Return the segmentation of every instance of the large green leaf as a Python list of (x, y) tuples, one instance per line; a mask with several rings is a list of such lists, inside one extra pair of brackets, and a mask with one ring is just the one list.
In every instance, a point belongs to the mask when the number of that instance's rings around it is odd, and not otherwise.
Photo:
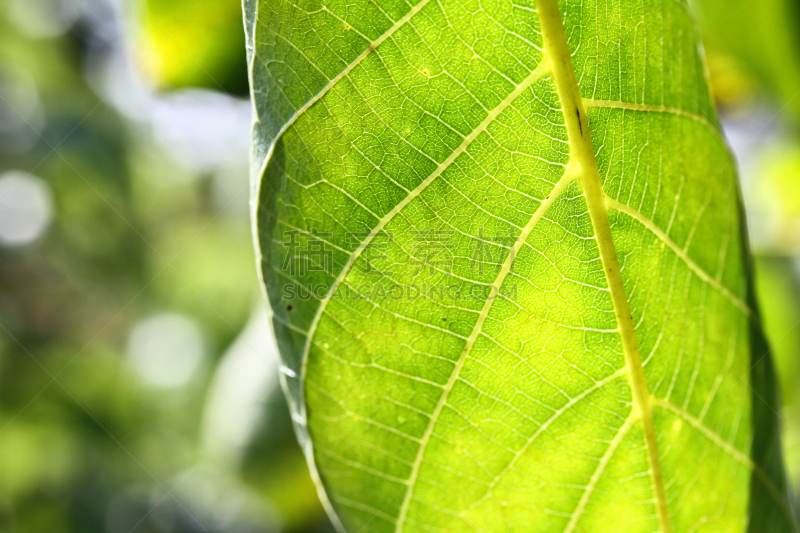
[(264, 282), (274, 313), (274, 327), (284, 362), (283, 376), (299, 435), (331, 515), (346, 531), (743, 531), (793, 531), (778, 441), (774, 379), (750, 289), (749, 260), (734, 167), (717, 122), (690, 13), (683, 1), (421, 0), (412, 5), (402, 0), (244, 0), (256, 121), (253, 130), (255, 229)]

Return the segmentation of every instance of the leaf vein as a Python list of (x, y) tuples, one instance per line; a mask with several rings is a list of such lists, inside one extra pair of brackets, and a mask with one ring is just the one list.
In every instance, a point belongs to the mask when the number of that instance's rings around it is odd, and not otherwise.
[(636, 220), (640, 223), (666, 245), (703, 281), (715, 289), (734, 305), (750, 317), (753, 317), (753, 311), (742, 300), (735, 295), (730, 290), (700, 267), (697, 263), (693, 261), (686, 251), (675, 243), (668, 235), (651, 220), (636, 210), (629, 206), (607, 196), (606, 201), (609, 207), (617, 210), (628, 215)]
[(749, 457), (732, 445), (704, 423), (685, 409), (667, 400), (653, 397), (652, 399), (653, 405), (661, 407), (676, 414), (688, 422), (722, 450), (738, 461), (752, 470), (782, 510), (790, 522), (793, 523), (793, 514), (789, 505), (782, 496), (780, 491), (774, 484), (764, 470)]
[(350, 271), (355, 262), (374, 238), (398, 213), (424, 190), (455, 161), (478, 136), (482, 132), (521, 94), (546, 73), (546, 64), (543, 62), (511, 93), (469, 134), (449, 157), (444, 161), (421, 183), (405, 197), (388, 213), (384, 216), (365, 239), (361, 242), (356, 250), (350, 254), (348, 261), (328, 291), (327, 295), (322, 299), (308, 332), (308, 338), (302, 358), (303, 369), (302, 373), (304, 376), (311, 342), (321, 317), (328, 303), (337, 289)]
[(620, 101), (604, 100), (584, 98), (583, 102), (586, 108), (597, 107), (611, 108), (645, 112), (672, 114), (685, 117), (701, 124), (709, 129), (719, 137), (719, 129), (706, 118), (694, 113), (675, 107), (652, 104), (640, 104)]
[(637, 417), (630, 415), (619, 429), (615, 435), (601, 458), (586, 487), (563, 533), (572, 533), (575, 529), (580, 518), (583, 514), (588, 502), (613, 455), (628, 432), (637, 421)]
[(571, 148), (571, 155), (580, 169), (580, 179), (609, 289), (619, 328), (622, 347), (632, 391), (635, 415), (642, 423), (659, 525), (662, 533), (670, 533), (671, 530), (655, 433), (653, 426), (649, 392), (638, 346), (629, 302), (626, 294), (608, 217), (608, 212), (588, 123), (588, 118), (572, 62), (572, 58), (557, 0), (537, 0), (546, 51), (553, 68), (553, 77), (565, 117)]
[[(436, 424), (457, 379), (481, 330), (495, 299), (488, 299), (485, 303), (454, 369), (436, 406), (426, 429), (421, 439), (410, 477), (408, 488), (401, 507), (395, 529), (396, 533), (401, 533), (403, 528), (424, 454)], [(556, 185), (553, 190), (537, 209), (515, 243), (507, 257), (498, 275), (494, 285), (500, 287), (509, 271), (516, 254), (541, 218), (563, 191), (574, 179), (574, 169), (568, 166), (562, 178)]]

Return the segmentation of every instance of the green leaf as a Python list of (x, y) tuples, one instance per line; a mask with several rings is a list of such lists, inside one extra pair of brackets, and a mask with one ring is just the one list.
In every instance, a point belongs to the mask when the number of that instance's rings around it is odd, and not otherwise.
[(797, 98), (800, 85), (800, 18), (800, 4), (795, 0), (764, 0), (757, 2), (742, 0), (695, 0), (702, 31), (711, 53), (728, 55), (736, 59), (746, 71), (754, 77), (779, 100), (783, 111), (792, 113), (797, 121), (800, 116), (800, 98)]
[(263, 279), (274, 313), (274, 328), (284, 362), (283, 379), (300, 437), (323, 499), (337, 524), (347, 531), (643, 531), (794, 531), (779, 448), (774, 379), (750, 288), (749, 258), (734, 165), (719, 130), (691, 17), (684, 2), (478, 0), (362, 1), (244, 0), (255, 117), (253, 131), (254, 223)]
[(190, 87), (203, 87), (242, 95), (247, 93), (247, 75), (246, 60), (242, 48), (244, 37), (237, 3), (226, 0), (205, 0), (200, 3), (190, 0), (172, 0), (167, 2), (159, 0), (137, 0), (135, 6), (138, 12), (136, 33), (141, 57), (137, 58), (142, 69), (160, 89), (172, 89)]

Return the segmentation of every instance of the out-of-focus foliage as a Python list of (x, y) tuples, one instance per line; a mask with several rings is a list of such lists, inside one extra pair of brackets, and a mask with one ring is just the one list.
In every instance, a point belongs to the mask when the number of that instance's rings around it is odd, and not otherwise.
[[(0, 0), (0, 532), (97, 533), (220, 531), (327, 531), (327, 525), (292, 432), (287, 409), (254, 339), (269, 343), (262, 325), (250, 338), (240, 330), (258, 322), (250, 310), (257, 293), (247, 218), (246, 162), (194, 165), (173, 156), (172, 135), (158, 122), (181, 123), (168, 95), (149, 95), (155, 100), (142, 102), (128, 91), (128, 84), (153, 83), (165, 89), (204, 87), (244, 95), (246, 79), (240, 3), (227, 0)], [(789, 281), (773, 278), (772, 268), (761, 267), (760, 276), (776, 288), (761, 298), (767, 329), (772, 332), (787, 403), (797, 396), (792, 360), (793, 333), (775, 343), (792, 319), (790, 251), (785, 251), (780, 271)], [(27, 244), (8, 244), (3, 207), (23, 190), (42, 188), (50, 214), (39, 237)], [(752, 37), (754, 10), (770, 9), (768, 3), (713, 2), (742, 20), (730, 26), (733, 40)], [(173, 352), (196, 365), (177, 385), (161, 386), (164, 368), (146, 355)], [(762, 79), (736, 53), (726, 51), (719, 62), (750, 96)], [(786, 184), (798, 184), (789, 157), (778, 186), (763, 172), (765, 197), (778, 193), (788, 212), (800, 196)], [(789, 468), (798, 480), (800, 460), (790, 452), (798, 437), (800, 413), (791, 404), (786, 412)], [(130, 59), (106, 85), (98, 83), (113, 51), (128, 42)], [(220, 396), (230, 398), (256, 373), (261, 380), (231, 407), (222, 404), (214, 393), (219, 383), (228, 381)], [(201, 107), (182, 131), (204, 123), (220, 130), (220, 121)], [(250, 362), (226, 375), (242, 347)], [(741, 46), (761, 62), (776, 51)], [(797, 69), (797, 57), (771, 66)], [(229, 106), (249, 112), (249, 102), (236, 100)], [(165, 329), (177, 334), (154, 342)], [(228, 425), (212, 424), (212, 411)], [(213, 148), (219, 138), (204, 138)]]
[(140, 16), (139, 33), (145, 44), (141, 50), (155, 49), (151, 54), (148, 50), (142, 57), (145, 69), (161, 87), (204, 87), (221, 90), (240, 95), (248, 94), (246, 59), (242, 52), (245, 43), (240, 2), (229, 0), (207, 0), (200, 2), (193, 0), (129, 0), (134, 3), (139, 2), (146, 5), (146, 14)]
[(800, 280), (798, 279), (797, 262), (790, 257), (781, 255), (762, 255), (757, 262), (757, 286), (765, 330), (771, 342), (772, 355), (776, 364), (781, 385), (784, 407), (783, 423), (785, 459), (790, 478), (795, 481), (795, 490), (800, 476), (800, 390), (797, 386), (800, 382)]
[(694, 0), (694, 5), (703, 31), (716, 97), (723, 103), (735, 103), (751, 90), (754, 81), (775, 95), (778, 99), (796, 118), (800, 118), (800, 26), (800, 4), (795, 0), (761, 0), (756, 2), (744, 0)]
[(770, 238), (769, 246), (772, 253), (793, 254), (800, 250), (800, 140), (794, 134), (786, 134), (784, 138), (775, 141), (762, 149), (754, 161), (758, 173), (753, 188), (751, 201), (752, 209), (757, 212), (769, 215), (764, 222), (769, 225), (766, 229)]
[[(249, 103), (206, 92), (158, 94), (147, 86), (147, 72), (163, 87), (204, 86), (240, 94), (246, 90), (240, 5), (229, 1), (180, 2), (89, 0), (0, 0), (0, 531), (66, 533), (319, 531), (329, 529), (293, 434), (270, 354), (251, 337), (269, 339), (268, 327), (251, 312), (258, 293), (247, 210), (247, 135)], [(219, 136), (204, 139), (193, 123), (214, 122), (208, 130), (221, 129), (213, 103), (228, 98), (227, 113), (242, 125), (241, 146), (223, 147), (203, 165), (191, 165), (175, 154), (175, 143), (219, 145)], [(225, 380), (229, 391), (241, 390), (249, 378), (254, 383), (238, 404), (227, 405), (212, 393)], [(249, 363), (222, 377), (221, 369), (245, 349)], [(251, 339), (239, 334), (250, 323)], [(228, 421), (220, 430), (214, 416)]]
[(792, 262), (784, 256), (774, 255), (763, 255), (758, 258), (757, 265), (758, 276), (756, 280), (766, 333), (771, 340), (771, 349), (778, 367), (784, 403), (793, 403), (799, 392), (796, 385), (800, 378), (800, 302), (798, 298), (800, 290)]
[(728, 137), (739, 160), (753, 247), (759, 255), (756, 267), (757, 285), (763, 320), (780, 377), (784, 407), (782, 417), (784, 448), (787, 466), (796, 495), (800, 486), (800, 329), (800, 169), (800, 133), (797, 126), (800, 119), (800, 4), (795, 0), (766, 0), (758, 2), (707, 0), (694, 0), (708, 55), (714, 93), (724, 110), (730, 111), (727, 121)]

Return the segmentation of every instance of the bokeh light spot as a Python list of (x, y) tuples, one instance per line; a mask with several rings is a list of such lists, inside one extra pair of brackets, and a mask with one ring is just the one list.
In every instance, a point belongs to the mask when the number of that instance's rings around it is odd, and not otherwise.
[(177, 388), (189, 384), (201, 368), (205, 353), (205, 347), (201, 332), (196, 322), (183, 315), (175, 313), (160, 313), (143, 320), (135, 326), (130, 336), (128, 347), (128, 357), (134, 369), (147, 384), (160, 388)]

